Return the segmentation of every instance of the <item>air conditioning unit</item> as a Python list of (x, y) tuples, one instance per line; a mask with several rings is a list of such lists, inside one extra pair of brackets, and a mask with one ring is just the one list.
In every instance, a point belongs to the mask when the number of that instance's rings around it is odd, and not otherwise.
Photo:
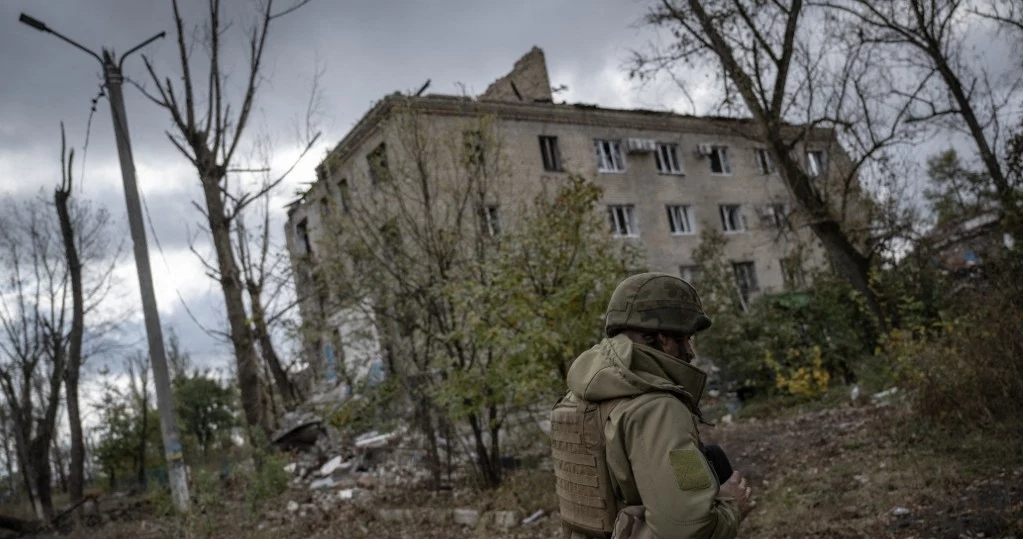
[(713, 146), (710, 144), (698, 144), (696, 148), (697, 155), (701, 157), (705, 157), (710, 155), (713, 150)]
[(651, 152), (655, 151), (656, 147), (655, 140), (635, 138), (630, 138), (625, 141), (626, 151), (630, 153)]

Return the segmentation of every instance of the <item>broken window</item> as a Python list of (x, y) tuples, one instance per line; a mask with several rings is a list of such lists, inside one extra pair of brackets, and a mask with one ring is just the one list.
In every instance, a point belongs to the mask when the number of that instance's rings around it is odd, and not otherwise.
[(690, 206), (686, 205), (668, 205), (667, 210), (670, 230), (672, 234), (682, 235), (683, 234), (693, 234), (693, 230), (690, 213)]
[(619, 237), (630, 236), (638, 236), (638, 229), (636, 225), (633, 205), (613, 205), (608, 206), (609, 212), (609, 217), (613, 236)]
[(471, 131), (467, 131), (463, 133), (463, 142), (465, 153), (466, 163), (471, 167), (478, 168), (484, 166), (484, 152), (485, 148), (484, 141), (484, 137), (482, 131), (476, 130)]
[(558, 142), (558, 138), (554, 136), (539, 136), (539, 142), (544, 170), (550, 172), (562, 172), (562, 168), (561, 157)]
[(783, 280), (785, 287), (790, 290), (799, 289), (806, 286), (806, 276), (802, 265), (802, 261), (800, 257), (795, 255), (783, 258), (779, 261), (782, 272)]
[(776, 170), (770, 152), (766, 149), (756, 149), (755, 153), (757, 168), (760, 174), (765, 175), (772, 174)]
[(305, 218), (298, 222), (295, 228), (295, 238), (299, 255), (311, 255), (312, 253), (311, 245), (308, 230), (308, 220)]
[(342, 212), (346, 213), (349, 212), (349, 188), (347, 179), (341, 179), (338, 183), (338, 204)]
[(683, 170), (678, 155), (678, 144), (658, 143), (655, 152), (657, 171), (662, 174), (682, 174)]
[(373, 184), (376, 184), (390, 180), (387, 156), (386, 143), (382, 143), (367, 155), (367, 159), (369, 166), (370, 177)]
[(741, 214), (741, 205), (720, 205), (720, 211), (722, 224), (724, 232), (741, 232), (745, 230), (745, 224)]
[(753, 293), (757, 291), (758, 287), (754, 264), (753, 262), (736, 262), (732, 264), (735, 279), (738, 290), (744, 309), (747, 307)]
[(595, 149), (598, 162), (598, 171), (603, 172), (623, 172), (626, 170), (624, 156), (621, 151), (621, 146), (620, 141), (616, 140), (595, 139)]
[(806, 169), (808, 174), (812, 177), (816, 177), (820, 176), (826, 172), (826, 154), (822, 151), (806, 151)]
[(715, 174), (731, 174), (731, 168), (728, 150), (727, 146), (713, 146), (709, 156), (710, 158), (711, 172)]
[(486, 205), (481, 210), (481, 221), (483, 232), (487, 235), (492, 237), (497, 236), (500, 232), (499, 206), (495, 205)]

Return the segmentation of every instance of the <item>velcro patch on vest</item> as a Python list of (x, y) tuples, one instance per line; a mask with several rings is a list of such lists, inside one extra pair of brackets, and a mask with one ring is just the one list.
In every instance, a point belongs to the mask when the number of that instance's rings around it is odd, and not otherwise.
[(710, 488), (712, 484), (711, 479), (703, 462), (700, 454), (695, 448), (674, 450), (669, 452), (669, 459), (678, 485), (681, 490), (698, 490)]

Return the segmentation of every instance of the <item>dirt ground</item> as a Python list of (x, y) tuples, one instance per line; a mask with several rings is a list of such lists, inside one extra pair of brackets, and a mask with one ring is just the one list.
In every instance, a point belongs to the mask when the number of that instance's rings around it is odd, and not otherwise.
[[(787, 411), (774, 418), (747, 418), (702, 429), (705, 442), (722, 444), (737, 469), (749, 476), (759, 505), (740, 531), (741, 538), (887, 538), (910, 539), (1023, 538), (1023, 462), (1018, 435), (1014, 441), (1003, 436), (943, 438), (932, 432), (916, 434), (902, 405), (843, 406), (817, 411)], [(154, 504), (138, 498), (107, 499), (103, 508), (115, 521), (70, 535), (77, 538), (212, 537), (256, 539), (341, 537), (350, 538), (549, 538), (560, 537), (551, 471), (523, 470), (511, 473), (506, 487), (482, 494), (465, 489), (435, 493), (405, 490), (375, 491), (360, 499), (337, 502), (326, 509), (312, 504), (307, 490), (293, 489), (254, 512), (242, 501), (215, 500), (186, 517), (154, 517)], [(519, 519), (542, 509), (547, 516), (530, 525), (506, 529), (483, 522), (471, 528), (453, 522), (451, 508), (516, 511)], [(298, 503), (302, 510), (287, 511), (288, 501)]]

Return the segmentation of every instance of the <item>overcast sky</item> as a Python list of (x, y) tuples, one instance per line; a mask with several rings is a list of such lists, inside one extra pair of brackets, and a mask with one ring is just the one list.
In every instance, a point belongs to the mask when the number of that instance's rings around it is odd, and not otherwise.
[[(316, 0), (273, 26), (253, 132), (266, 128), (277, 140), (279, 165), (295, 155), (295, 126), (303, 116), (315, 71), (322, 68), (321, 144), (292, 175), (278, 202), (288, 199), (298, 185), (313, 180), (312, 169), (328, 145), (333, 145), (383, 95), (396, 91), (412, 91), (431, 78), (430, 92), (443, 93), (480, 93), (534, 45), (544, 48), (553, 86), (568, 85), (560, 99), (611, 106), (683, 110), (683, 102), (668, 86), (639, 88), (629, 82), (622, 67), (630, 49), (643, 47), (650, 34), (637, 26), (647, 3), (643, 0), (520, 0), (512, 3), (471, 0), (355, 0), (343, 2)], [(109, 46), (120, 52), (163, 30), (169, 37), (144, 49), (161, 72), (173, 77), (176, 70), (171, 6), (168, 0), (92, 0), (86, 3), (55, 0), (2, 0), (0, 8), (0, 194), (24, 198), (52, 188), (59, 177), (59, 122), (66, 122), (69, 141), (82, 154), (90, 103), (100, 88), (100, 69), (92, 58), (55, 38), (18, 23), (18, 14), (24, 11), (94, 51)], [(220, 291), (188, 248), (189, 231), (194, 233), (201, 216), (190, 204), (202, 196), (195, 173), (165, 138), (170, 117), (129, 85), (124, 87), (140, 188), (151, 212), (150, 248), (158, 301), (163, 323), (176, 329), (186, 349), (203, 365), (227, 367), (231, 351), (208, 336), (186, 314), (182, 299), (204, 325), (223, 327)], [(123, 195), (108, 103), (100, 100), (92, 125), (80, 196), (99, 202), (118, 216), (118, 232), (127, 240)], [(254, 18), (250, 0), (225, 0), (232, 25), (227, 51), (236, 87), (244, 76), (241, 32)], [(122, 301), (138, 303), (134, 263), (129, 253), (119, 271), (124, 284)], [(135, 82), (152, 87), (138, 54), (127, 61), (124, 74)], [(204, 1), (181, 0), (187, 28), (201, 21)], [(141, 340), (140, 311), (133, 332)], [(996, 61), (1008, 63), (1001, 52)]]
[[(322, 69), (321, 144), (295, 172), (280, 198), (287, 199), (299, 184), (312, 180), (315, 162), (385, 93), (414, 90), (431, 78), (431, 93), (480, 93), (534, 45), (544, 48), (553, 84), (570, 88), (560, 98), (612, 107), (668, 108), (677, 96), (650, 87), (639, 92), (620, 69), (630, 48), (641, 46), (647, 38), (635, 25), (645, 10), (642, 0), (619, 0), (484, 2), (469, 0), (314, 2), (273, 26), (266, 58), (266, 79), (258, 99), (257, 127), (269, 130), (277, 140), (281, 164), (296, 154), (295, 125), (303, 118), (315, 71)], [(0, 72), (4, 73), (0, 99), (0, 196), (28, 197), (52, 189), (59, 177), (59, 123), (65, 121), (69, 143), (77, 148), (80, 165), (91, 101), (100, 89), (101, 73), (95, 59), (59, 40), (17, 22), (22, 11), (96, 52), (106, 46), (122, 52), (164, 29), (169, 37), (144, 49), (158, 67), (171, 76), (176, 72), (171, 5), (165, 0), (67, 2), (55, 0), (5, 0), (0, 3)], [(179, 295), (201, 322), (213, 327), (223, 326), (220, 293), (187, 245), (201, 217), (190, 203), (202, 196), (195, 174), (164, 136), (170, 117), (127, 84), (125, 97), (140, 189), (151, 212), (153, 229), (148, 231), (157, 297), (163, 324), (174, 327), (188, 350), (203, 364), (227, 367), (231, 351), (208, 336), (188, 317)], [(101, 99), (93, 118), (81, 189), (76, 195), (99, 202), (118, 216), (117, 231), (128, 241), (123, 195), (108, 103)], [(232, 24), (229, 48), (236, 80), (243, 78), (240, 33), (252, 21), (251, 1), (225, 1)], [(134, 265), (129, 251), (122, 265), (123, 301), (139, 303)], [(125, 76), (151, 88), (140, 55), (126, 61)], [(182, 1), (187, 26), (200, 22), (205, 2)], [(97, 359), (93, 366), (120, 364), (119, 358)], [(141, 315), (138, 308), (133, 331), (141, 340)]]

